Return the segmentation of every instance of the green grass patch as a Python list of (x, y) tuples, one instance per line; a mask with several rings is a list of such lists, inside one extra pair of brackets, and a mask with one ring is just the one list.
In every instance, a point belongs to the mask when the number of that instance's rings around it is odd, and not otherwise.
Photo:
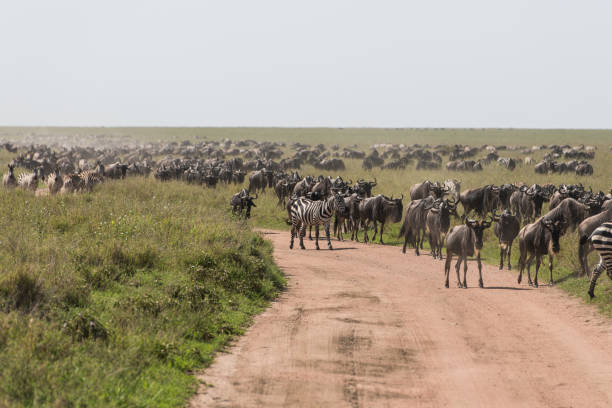
[(213, 354), (233, 336), (241, 334), (253, 315), (261, 311), (284, 285), (284, 279), (272, 260), (272, 246), (250, 230), (250, 226), (230, 217), (225, 205), (226, 197), (177, 182), (163, 183), (138, 178), (104, 184), (91, 194), (35, 198), (30, 192), (0, 190), (0, 205), (7, 216), (0, 218), (3, 233), (0, 246), (0, 406), (80, 406), (171, 407), (183, 405), (197, 387), (192, 372), (211, 363)]

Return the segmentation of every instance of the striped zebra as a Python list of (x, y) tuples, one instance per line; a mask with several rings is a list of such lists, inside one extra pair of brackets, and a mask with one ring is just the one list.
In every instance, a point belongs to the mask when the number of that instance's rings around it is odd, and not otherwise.
[[(594, 291), (598, 278), (605, 269), (607, 274), (612, 280), (612, 222), (608, 222), (595, 229), (589, 238), (595, 250), (597, 250), (600, 256), (600, 261), (593, 270), (590, 285), (588, 292), (590, 298), (594, 298)], [(586, 239), (581, 239), (581, 243), (586, 243)]]
[(79, 173), (79, 177), (81, 180), (80, 184), (81, 188), (89, 192), (93, 191), (94, 186), (104, 181), (104, 170), (105, 172), (104, 166), (99, 162), (95, 170), (86, 170)]
[(335, 193), (324, 201), (313, 201), (307, 198), (302, 197), (293, 202), (290, 209), (291, 221), (291, 236), (290, 249), (293, 249), (294, 240), (299, 228), (300, 248), (305, 249), (303, 242), (307, 226), (315, 226), (316, 249), (319, 250), (319, 226), (324, 225), (329, 249), (333, 250), (330, 240), (330, 222), (333, 215), (336, 211), (345, 212), (345, 207), (344, 198), (339, 194)]

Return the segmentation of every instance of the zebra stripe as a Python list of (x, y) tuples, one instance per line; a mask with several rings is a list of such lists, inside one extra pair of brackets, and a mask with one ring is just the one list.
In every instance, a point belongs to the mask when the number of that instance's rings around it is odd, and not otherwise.
[(319, 226), (324, 224), (329, 249), (333, 249), (330, 240), (330, 222), (333, 215), (336, 211), (345, 211), (345, 206), (343, 197), (337, 194), (335, 194), (324, 201), (313, 201), (303, 197), (298, 199), (292, 203), (290, 211), (291, 217), (291, 237), (290, 248), (293, 249), (294, 239), (299, 229), (300, 244), (300, 248), (305, 249), (303, 239), (305, 235), (306, 227), (315, 226), (316, 244), (316, 249), (319, 249), (318, 239), (319, 237)]
[(588, 292), (589, 295), (592, 299), (594, 296), (594, 290), (598, 279), (602, 272), (605, 270), (608, 276), (612, 279), (612, 223), (608, 222), (595, 229), (589, 238), (595, 250), (597, 250), (600, 256), (600, 260), (593, 270), (590, 285)]

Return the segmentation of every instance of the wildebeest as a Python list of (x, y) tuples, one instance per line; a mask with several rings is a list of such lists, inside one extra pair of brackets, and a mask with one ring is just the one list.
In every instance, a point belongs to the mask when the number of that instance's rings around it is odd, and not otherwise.
[(512, 158), (501, 157), (497, 159), (497, 162), (502, 166), (511, 171), (513, 171), (516, 167), (516, 161)]
[(242, 189), (240, 192), (233, 195), (230, 200), (230, 204), (232, 207), (232, 214), (238, 213), (239, 216), (242, 216), (243, 209), (247, 209), (244, 216), (246, 220), (251, 217), (251, 208), (256, 206), (253, 200), (257, 199), (259, 195), (255, 194), (255, 197), (251, 197), (248, 190)]
[[(559, 253), (560, 249), (559, 239), (564, 228), (565, 221), (562, 217), (555, 220), (540, 218), (533, 223), (525, 226), (519, 231), (519, 241), (520, 253), (519, 264), (520, 270), (517, 282), (521, 284), (523, 271), (527, 266), (528, 283), (538, 288), (538, 273), (541, 263), (542, 256), (549, 255), (550, 285), (554, 284), (552, 275), (553, 265), (553, 258), (555, 254)], [(534, 280), (532, 283), (530, 272), (530, 267), (534, 257), (536, 258), (536, 271)]]
[(564, 220), (564, 228), (562, 231), (563, 235), (568, 228), (573, 232), (579, 224), (585, 219), (589, 209), (589, 207), (572, 198), (566, 198), (555, 208), (544, 215), (543, 218), (552, 221), (560, 219)]
[[(486, 221), (478, 221), (466, 218), (465, 224), (453, 227), (448, 234), (446, 238), (446, 244), (447, 258), (445, 264), (445, 287), (449, 288), (449, 277), (451, 264), (453, 255), (458, 255), (458, 260), (455, 267), (457, 278), (457, 283), (458, 287), (467, 288), (467, 283), (466, 279), (467, 271), (467, 258), (476, 255), (476, 257), (479, 273), (479, 287), (484, 287), (482, 277), (482, 266), (480, 252), (483, 246), (483, 233), (485, 229), (491, 226), (492, 220)], [(464, 273), (463, 282), (461, 282), (460, 275), (460, 267), (462, 260), (464, 263)]]
[(596, 229), (601, 225), (607, 222), (612, 222), (612, 208), (607, 210), (587, 218), (580, 223), (578, 227), (578, 235), (580, 238), (578, 248), (578, 257), (581, 267), (580, 275), (582, 276), (590, 274), (588, 262), (588, 254), (594, 250), (590, 240), (587, 239), (593, 232)]
[(318, 193), (322, 198), (327, 198), (331, 193), (333, 187), (331, 179), (328, 175), (328, 177), (323, 178), (319, 181), (313, 186), (311, 191), (314, 192)]
[(431, 250), (431, 253), (434, 259), (437, 258), (442, 259), (442, 250), (445, 237), (450, 227), (450, 217), (456, 210), (456, 202), (446, 199), (442, 200), (437, 200), (427, 214), (426, 219), (426, 229)]
[(504, 184), (500, 186), (499, 191), (499, 203), (503, 211), (510, 208), (510, 198), (513, 193), (517, 190), (517, 187), (511, 184)]
[(8, 188), (12, 188), (17, 187), (18, 183), (14, 175), (14, 165), (10, 164), (8, 164), (8, 172), (3, 175), (3, 186)]
[(507, 269), (511, 271), (511, 250), (514, 239), (516, 238), (520, 230), (520, 223), (518, 217), (517, 217), (507, 210), (504, 210), (498, 217), (495, 211), (493, 213), (493, 218), (495, 221), (494, 232), (499, 241), (500, 253), (500, 262), (499, 269), (502, 270), (504, 265), (504, 256), (507, 256)]
[(362, 179), (359, 179), (355, 185), (353, 186), (353, 190), (362, 197), (368, 198), (372, 197), (372, 188), (376, 186), (378, 181), (374, 177), (374, 181), (366, 181)]
[(269, 181), (268, 179), (272, 179), (273, 174), (271, 171), (267, 171), (264, 167), (264, 169), (253, 171), (249, 176), (249, 186), (248, 190), (254, 192), (260, 190), (265, 193), (265, 190), (268, 185)]
[(442, 198), (443, 194), (447, 192), (444, 185), (441, 185), (437, 182), (432, 182), (428, 180), (414, 185), (410, 188), (410, 196), (412, 201), (425, 198), (430, 195), (437, 199), (438, 198)]
[(426, 227), (427, 213), (433, 206), (436, 201), (433, 196), (428, 196), (428, 197), (410, 202), (406, 211), (403, 224), (400, 230), (399, 236), (404, 238), (404, 242), (402, 252), (406, 253), (406, 248), (409, 243), (414, 246), (416, 255), (420, 255), (419, 248), (422, 248)]
[(362, 199), (358, 194), (354, 193), (344, 198), (345, 206), (345, 210), (341, 212), (336, 210), (336, 213), (334, 223), (334, 233), (338, 240), (343, 241), (343, 228), (345, 232), (351, 231), (351, 239), (353, 239), (353, 235), (356, 228), (355, 226), (359, 223), (359, 211), (358, 207)]
[(592, 175), (593, 173), (593, 166), (590, 164), (586, 162), (582, 162), (576, 166), (575, 173), (577, 175)]
[(128, 165), (117, 162), (109, 165), (105, 166), (104, 171), (104, 176), (111, 179), (124, 179), (127, 171)]
[(401, 221), (403, 206), (402, 202), (403, 198), (403, 193), (399, 199), (389, 198), (380, 194), (376, 196), (362, 200), (359, 204), (360, 223), (364, 230), (364, 242), (369, 242), (368, 231), (370, 222), (374, 222), (374, 234), (371, 241), (374, 241), (378, 232), (377, 224), (381, 223), (379, 243), (384, 245), (383, 234), (384, 226), (386, 222), (396, 223)]
[(478, 188), (467, 190), (460, 194), (460, 201), (464, 209), (463, 217), (467, 218), (470, 212), (474, 211), (478, 214), (483, 217), (497, 207), (499, 196), (499, 188), (491, 184)]
[(313, 180), (311, 176), (306, 176), (300, 181), (296, 183), (293, 190), (293, 194), (299, 197), (305, 196), (306, 194), (307, 193), (311, 191), (312, 184)]
[(523, 193), (521, 196), (518, 210), (521, 218), (527, 220), (527, 222), (534, 220), (541, 215), (542, 204), (549, 198), (543, 188), (536, 183), (529, 188), (521, 187), (520, 191)]

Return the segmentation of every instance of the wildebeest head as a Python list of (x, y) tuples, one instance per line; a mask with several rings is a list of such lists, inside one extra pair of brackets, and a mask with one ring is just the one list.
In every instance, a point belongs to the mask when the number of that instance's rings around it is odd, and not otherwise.
[(383, 196), (384, 200), (383, 205), (384, 219), (394, 223), (400, 222), (402, 218), (403, 209), (403, 205), (402, 201), (404, 196), (403, 193), (400, 198), (394, 199), (392, 195), (390, 198)]
[(485, 220), (479, 221), (470, 219), (466, 219), (465, 224), (473, 231), (475, 236), (475, 240), (474, 244), (476, 249), (481, 250), (483, 246), (483, 234), (485, 229), (490, 227), (492, 222), (492, 217), (489, 221)]
[(559, 253), (560, 247), (559, 239), (561, 235), (565, 225), (565, 221), (563, 217), (554, 220), (546, 219), (541, 219), (540, 221), (545, 228), (550, 231), (551, 235), (551, 243), (552, 249), (554, 253)]

